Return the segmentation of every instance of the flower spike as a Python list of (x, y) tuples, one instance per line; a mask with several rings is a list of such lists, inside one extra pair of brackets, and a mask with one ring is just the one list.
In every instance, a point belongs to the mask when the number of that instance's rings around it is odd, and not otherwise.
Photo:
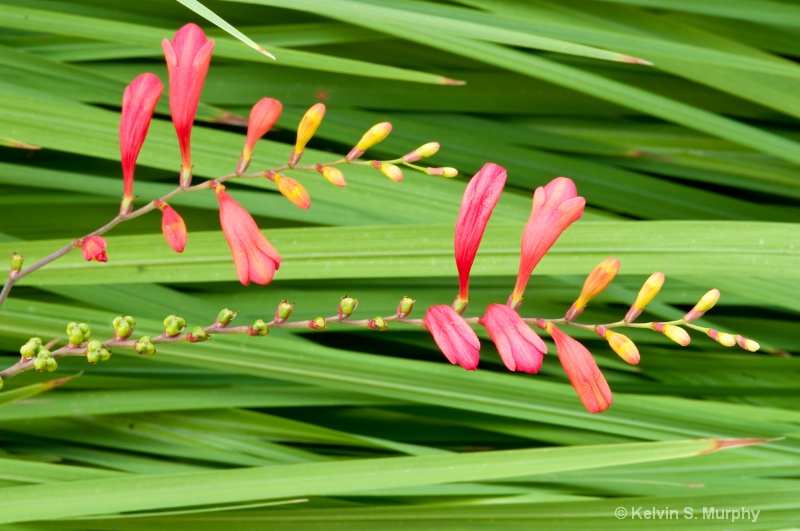
[(215, 41), (208, 39), (200, 27), (190, 23), (180, 28), (171, 41), (164, 39), (162, 45), (169, 73), (169, 99), (172, 118), (179, 142), (182, 162), (180, 184), (185, 187), (191, 183), (192, 174), (191, 149), (191, 132), (204, 82), (209, 66)]
[(134, 174), (137, 159), (147, 134), (155, 108), (163, 90), (163, 85), (156, 75), (149, 73), (144, 73), (135, 78), (125, 90), (123, 95), (122, 110), (119, 131), (121, 161), (123, 173), (124, 188), (123, 197), (120, 209), (120, 214), (126, 214), (132, 211)]
[(484, 325), (490, 337), (495, 344), (502, 359), (507, 368), (512, 371), (521, 371), (534, 374), (538, 372), (542, 364), (543, 357), (547, 350), (545, 343), (536, 333), (533, 329), (524, 322), (517, 312), (506, 305), (492, 304), (487, 307), (485, 315), (480, 319), (480, 323)]
[(531, 216), (524, 230), (522, 238), (520, 265), (516, 284), (508, 303), (514, 308), (518, 308), (521, 303), (524, 291), (533, 270), (566, 228), (582, 216), (585, 205), (585, 198), (578, 196), (574, 181), (565, 177), (558, 177), (546, 185), (535, 190)]
[(254, 148), (258, 140), (266, 134), (272, 127), (279, 117), (282, 111), (282, 105), (279, 101), (269, 98), (263, 98), (252, 107), (248, 122), (248, 127), (245, 145), (239, 160), (237, 171), (238, 174), (244, 173), (249, 166)]
[(507, 174), (505, 169), (493, 163), (487, 163), (473, 177), (467, 186), (463, 196), (458, 218), (456, 222), (454, 244), (455, 256), (459, 277), (459, 294), (453, 305), (457, 312), (463, 312), (468, 302), (469, 282), (470, 272), (486, 227), (493, 210), (497, 203), (506, 181)]
[(452, 364), (457, 364), (467, 370), (476, 370), (479, 360), (480, 343), (478, 337), (467, 322), (449, 306), (445, 305), (429, 307), (423, 320), (425, 326), (431, 333), (438, 347)]
[(261, 232), (250, 214), (228, 194), (223, 185), (217, 183), (213, 188), (218, 199), (220, 207), (220, 221), (223, 232), (231, 250), (238, 278), (242, 284), (247, 285), (251, 282), (264, 285), (272, 281), (275, 272), (280, 266), (282, 258)]

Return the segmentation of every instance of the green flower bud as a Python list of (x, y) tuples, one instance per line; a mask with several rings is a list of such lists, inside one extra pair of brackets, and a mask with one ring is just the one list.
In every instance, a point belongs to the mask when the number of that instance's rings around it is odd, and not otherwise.
[(72, 322), (67, 325), (66, 331), (68, 338), (69, 346), (76, 347), (88, 340), (91, 335), (89, 326), (85, 323), (78, 323)]
[(136, 343), (135, 348), (136, 352), (141, 355), (151, 356), (155, 354), (156, 350), (154, 345), (150, 336), (144, 336)]
[(357, 299), (352, 298), (345, 295), (341, 299), (339, 304), (337, 313), (340, 319), (345, 318), (350, 316), (356, 308), (358, 304)]
[(397, 309), (397, 313), (400, 318), (405, 318), (412, 312), (415, 300), (406, 296), (401, 299)]
[(275, 316), (275, 323), (282, 323), (289, 319), (294, 308), (294, 304), (290, 303), (286, 300), (284, 300), (279, 303)]
[(388, 325), (382, 317), (378, 316), (368, 321), (368, 328), (375, 330), (384, 331), (388, 329)]
[(224, 309), (220, 311), (217, 317), (216, 321), (217, 325), (226, 326), (236, 317), (237, 313), (232, 310), (228, 308), (224, 308)]
[(57, 362), (52, 356), (51, 352), (44, 348), (40, 348), (38, 352), (34, 361), (34, 368), (39, 372), (51, 372), (57, 369)]
[(210, 339), (209, 335), (203, 327), (197, 325), (193, 330), (188, 336), (188, 341), (192, 343), (204, 342)]
[(28, 359), (32, 358), (37, 355), (38, 352), (42, 346), (42, 342), (40, 338), (36, 337), (33, 337), (25, 344), (20, 348), (20, 353), (22, 357)]
[(266, 336), (269, 332), (267, 324), (263, 320), (259, 319), (254, 322), (254, 324), (248, 328), (248, 334), (251, 336)]
[(165, 318), (163, 323), (165, 330), (165, 334), (170, 337), (173, 337), (179, 335), (186, 325), (185, 319), (176, 315), (171, 315)]
[(95, 364), (101, 361), (106, 361), (110, 358), (111, 352), (98, 340), (92, 340), (87, 345), (87, 361), (90, 363)]
[(323, 331), (327, 328), (327, 323), (325, 319), (321, 317), (317, 317), (309, 322), (309, 328), (313, 330)]
[(120, 340), (125, 340), (133, 333), (135, 326), (135, 321), (133, 317), (123, 315), (115, 318), (112, 323), (114, 330), (114, 338)]
[(18, 275), (22, 268), (23, 264), (23, 257), (16, 252), (12, 254), (10, 270), (10, 277), (12, 278)]

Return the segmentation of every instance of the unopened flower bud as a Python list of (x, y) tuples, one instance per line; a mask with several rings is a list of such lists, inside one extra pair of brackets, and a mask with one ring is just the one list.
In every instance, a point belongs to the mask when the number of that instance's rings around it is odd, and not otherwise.
[(51, 352), (44, 348), (40, 348), (38, 352), (34, 361), (34, 368), (39, 372), (51, 372), (57, 370), (57, 362), (52, 356)]
[(358, 300), (354, 298), (346, 296), (341, 298), (337, 311), (337, 313), (340, 319), (346, 318), (350, 316), (356, 308), (358, 304)]
[(123, 315), (115, 318), (112, 323), (114, 330), (114, 339), (121, 340), (125, 340), (133, 333), (135, 326), (135, 321), (133, 317)]
[(600, 263), (587, 277), (584, 284), (580, 295), (565, 316), (566, 321), (572, 320), (578, 317), (582, 312), (590, 300), (598, 295), (609, 285), (616, 275), (620, 267), (620, 262), (615, 258), (608, 258)]
[(23, 260), (23, 256), (15, 252), (12, 255), (10, 269), (9, 277), (12, 278), (16, 277), (22, 269), (24, 258)]
[(111, 352), (98, 340), (92, 340), (87, 345), (87, 361), (92, 364), (95, 364), (101, 361), (106, 361), (111, 357)]
[(376, 169), (378, 169), (387, 177), (396, 182), (401, 182), (403, 178), (402, 170), (397, 166), (393, 164), (387, 162), (375, 161), (371, 161), (371, 166)]
[(708, 329), (707, 335), (714, 340), (718, 342), (724, 346), (729, 347), (733, 346), (737, 344), (737, 341), (734, 335), (728, 333), (720, 332), (714, 329)]
[(216, 324), (222, 327), (226, 326), (236, 317), (237, 313), (232, 310), (228, 308), (224, 308), (224, 309), (220, 311), (216, 319)]
[(388, 326), (386, 322), (382, 317), (378, 316), (373, 319), (369, 319), (367, 324), (369, 328), (373, 330), (384, 331), (388, 329)]
[(248, 335), (253, 336), (266, 336), (269, 332), (268, 326), (263, 320), (259, 319), (254, 322), (252, 326), (248, 327)]
[(275, 316), (275, 322), (279, 324), (284, 322), (289, 319), (292, 313), (294, 307), (294, 303), (290, 303), (286, 300), (284, 300), (279, 303)]
[(135, 346), (136, 352), (141, 355), (151, 356), (155, 354), (156, 350), (154, 345), (150, 336), (142, 336), (137, 342)]
[(742, 348), (751, 352), (757, 352), (760, 348), (759, 343), (755, 341), (737, 334), (735, 338), (738, 345)]
[(721, 293), (716, 289), (712, 289), (706, 293), (694, 307), (684, 316), (683, 320), (686, 322), (690, 322), (699, 318), (706, 312), (712, 308), (718, 301)]
[(91, 334), (89, 327), (86, 323), (78, 323), (72, 322), (67, 325), (66, 331), (68, 338), (69, 347), (75, 347), (88, 340)]
[(337, 186), (342, 187), (346, 185), (346, 182), (343, 174), (338, 168), (331, 166), (324, 166), (320, 164), (316, 164), (316, 168), (328, 181)]
[(32, 358), (37, 355), (37, 354), (42, 347), (42, 343), (41, 339), (37, 337), (33, 337), (28, 340), (20, 349), (20, 353), (22, 357), (28, 359)]
[(169, 205), (165, 201), (157, 200), (154, 205), (162, 211), (162, 232), (169, 246), (177, 253), (182, 253), (186, 246), (188, 237), (187, 230), (185, 223), (181, 216)]
[(277, 186), (280, 193), (294, 204), (303, 209), (308, 209), (311, 205), (310, 196), (306, 190), (299, 182), (292, 178), (286, 177), (280, 174), (275, 174), (273, 179)]
[(187, 340), (191, 343), (195, 343), (208, 341), (210, 339), (209, 335), (203, 327), (197, 325), (187, 336)]
[(398, 317), (402, 318), (406, 318), (410, 314), (413, 309), (415, 300), (407, 296), (404, 296), (398, 305), (397, 309), (397, 313)]
[(326, 110), (325, 105), (321, 103), (317, 103), (308, 110), (303, 117), (298, 127), (296, 143), (289, 159), (289, 166), (292, 167), (298, 163), (301, 158), (306, 145), (316, 132), (324, 116)]
[(691, 339), (688, 333), (682, 328), (678, 326), (660, 323), (653, 323), (652, 326), (653, 330), (662, 333), (667, 337), (676, 343), (682, 346), (686, 346), (690, 344)]
[(326, 320), (322, 317), (317, 317), (310, 321), (308, 325), (310, 329), (318, 331), (323, 331), (327, 328), (327, 324)]
[(637, 364), (640, 360), (640, 355), (638, 349), (631, 339), (624, 335), (608, 329), (598, 324), (594, 329), (599, 335), (607, 340), (611, 348), (617, 354), (625, 361), (631, 364)]
[(383, 122), (373, 126), (365, 133), (357, 144), (348, 154), (346, 158), (350, 161), (357, 159), (368, 149), (384, 140), (388, 136), (392, 129), (391, 123), (387, 122)]
[(658, 293), (663, 285), (665, 278), (664, 273), (660, 272), (656, 272), (649, 277), (640, 290), (636, 300), (629, 310), (624, 319), (626, 323), (634, 320), (641, 314), (643, 309), (651, 302)]
[(439, 143), (435, 142), (431, 142), (423, 145), (419, 147), (413, 151), (403, 156), (402, 160), (408, 163), (417, 161), (422, 158), (426, 158), (431, 156), (438, 152), (440, 147)]
[(458, 174), (458, 169), (451, 167), (430, 167), (426, 168), (427, 175), (440, 176), (448, 178), (456, 177)]
[(468, 303), (468, 299), (456, 298), (452, 305), (453, 310), (460, 315), (466, 310)]
[(179, 335), (186, 325), (186, 323), (183, 318), (176, 315), (171, 315), (164, 319), (163, 323), (165, 330), (165, 335), (172, 337)]
[(253, 150), (258, 140), (262, 137), (270, 130), (281, 114), (282, 109), (282, 105), (279, 101), (269, 98), (263, 98), (253, 106), (249, 117), (247, 134), (245, 144), (237, 166), (237, 174), (244, 173), (249, 165), (252, 155)]

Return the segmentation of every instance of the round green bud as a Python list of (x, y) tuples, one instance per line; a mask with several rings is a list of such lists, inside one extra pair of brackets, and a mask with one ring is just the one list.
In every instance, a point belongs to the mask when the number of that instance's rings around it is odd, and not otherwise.
[(279, 303), (275, 316), (275, 322), (282, 323), (289, 319), (294, 308), (294, 304), (290, 303), (286, 300), (284, 300)]
[(106, 361), (110, 358), (111, 352), (98, 340), (92, 340), (87, 345), (87, 362), (94, 364), (100, 361)]
[(52, 358), (48, 358), (46, 362), (45, 369), (48, 372), (52, 372), (58, 369), (58, 364), (55, 359), (51, 357)]
[(398, 317), (405, 318), (411, 313), (416, 299), (412, 299), (405, 295), (398, 305), (397, 311)]
[(44, 348), (40, 348), (38, 352), (34, 361), (34, 368), (39, 372), (44, 372), (46, 371), (51, 372), (57, 368), (57, 364), (53, 358), (51, 352)]
[(229, 324), (235, 317), (238, 313), (228, 308), (224, 308), (224, 309), (220, 311), (217, 317), (217, 323), (224, 326)]
[(388, 329), (388, 325), (382, 317), (378, 316), (368, 321), (368, 328), (375, 330), (383, 331)]
[(341, 318), (349, 317), (357, 307), (358, 303), (357, 299), (352, 298), (345, 295), (341, 298), (338, 309), (338, 316)]
[(136, 352), (141, 355), (151, 356), (155, 354), (156, 350), (154, 345), (150, 336), (144, 336), (136, 343), (135, 348)]
[(89, 327), (86, 323), (78, 323), (72, 322), (67, 325), (66, 331), (68, 338), (69, 346), (77, 346), (88, 340), (91, 334)]
[(112, 324), (114, 331), (115, 339), (126, 339), (133, 333), (135, 326), (135, 321), (133, 317), (124, 315), (114, 318)]
[(37, 337), (33, 337), (26, 342), (20, 349), (20, 353), (22, 357), (28, 359), (32, 358), (37, 355), (38, 351), (42, 347), (42, 343), (41, 339)]
[(203, 327), (197, 325), (193, 330), (188, 336), (189, 342), (195, 343), (200, 342), (204, 342), (210, 339), (209, 335)]
[(165, 328), (165, 335), (172, 337), (179, 335), (186, 325), (185, 320), (181, 317), (175, 315), (171, 315), (164, 319), (163, 324)]
[(309, 322), (309, 328), (313, 330), (322, 331), (326, 330), (327, 324), (326, 320), (322, 317), (317, 317)]
[(12, 254), (11, 264), (11, 268), (10, 268), (12, 272), (18, 272), (22, 269), (24, 258), (16, 252)]
[(249, 326), (248, 334), (252, 336), (265, 336), (269, 333), (269, 329), (266, 323), (262, 320), (258, 318), (250, 328)]

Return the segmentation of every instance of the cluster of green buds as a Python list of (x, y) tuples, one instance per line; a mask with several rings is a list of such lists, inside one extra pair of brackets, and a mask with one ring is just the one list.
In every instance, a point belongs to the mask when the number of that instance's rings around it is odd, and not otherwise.
[(48, 348), (42, 343), (41, 339), (37, 337), (32, 337), (20, 349), (20, 354), (25, 361), (34, 358), (33, 364), (35, 369), (40, 372), (51, 372), (56, 370), (58, 366), (57, 362)]
[(184, 318), (176, 315), (170, 315), (163, 320), (164, 331), (164, 335), (167, 337), (175, 337), (181, 334), (181, 333), (186, 326), (186, 322)]
[(114, 331), (114, 340), (127, 340), (133, 332), (135, 327), (135, 321), (133, 317), (129, 316), (118, 316), (113, 320), (112, 324)]
[(86, 354), (88, 363), (95, 364), (102, 361), (106, 361), (110, 358), (111, 354), (110, 350), (104, 346), (102, 342), (98, 340), (92, 340), (87, 345), (87, 350)]
[(71, 347), (78, 347), (88, 341), (91, 335), (90, 327), (85, 323), (80, 323), (72, 322), (67, 325), (66, 331), (68, 340), (68, 345)]

